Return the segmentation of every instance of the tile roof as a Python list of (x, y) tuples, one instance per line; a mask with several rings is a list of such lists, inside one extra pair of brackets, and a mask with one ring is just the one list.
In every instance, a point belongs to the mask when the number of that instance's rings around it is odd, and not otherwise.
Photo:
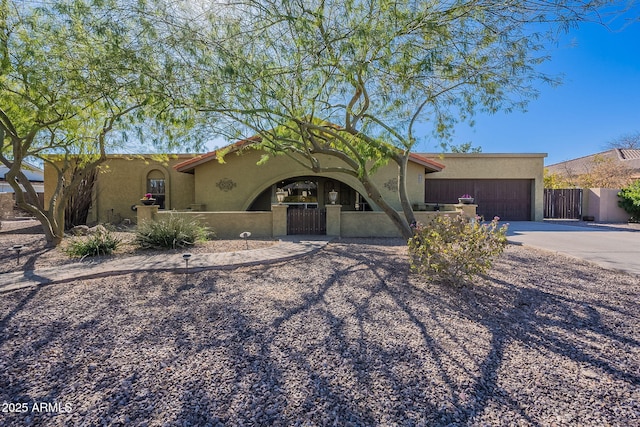
[[(177, 171), (191, 173), (195, 167), (212, 160), (218, 159), (217, 158), (218, 153), (222, 152), (227, 153), (239, 151), (244, 148), (259, 142), (261, 138), (258, 136), (254, 136), (249, 138), (241, 140), (220, 149), (209, 152), (177, 164), (174, 167)], [(438, 172), (446, 167), (442, 164), (426, 157), (415, 153), (410, 153), (409, 160), (417, 164), (424, 166), (430, 170), (430, 172)]]
[(218, 154), (223, 151), (226, 153), (238, 151), (259, 141), (261, 137), (256, 136), (241, 140), (220, 149), (208, 152), (185, 161), (174, 165), (174, 169), (180, 172), (191, 172), (197, 166), (208, 161), (217, 159)]

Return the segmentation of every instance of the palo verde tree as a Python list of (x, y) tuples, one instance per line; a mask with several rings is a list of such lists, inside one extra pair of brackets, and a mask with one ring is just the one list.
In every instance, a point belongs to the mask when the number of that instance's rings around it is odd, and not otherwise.
[[(168, 129), (175, 125), (188, 126), (189, 119), (183, 112), (170, 109), (168, 101), (157, 88), (172, 80), (171, 57), (163, 55), (163, 45), (157, 41), (163, 35), (146, 19), (154, 8), (145, 11), (146, 3), (111, 0), (56, 0), (32, 3), (13, 0), (1, 0), (0, 11), (0, 161), (9, 168), (6, 178), (14, 190), (18, 206), (36, 217), (42, 224), (47, 241), (56, 246), (63, 237), (65, 203), (95, 168), (105, 161), (108, 152), (117, 148), (122, 139), (115, 137), (122, 132), (143, 128), (150, 131), (155, 123)], [(37, 158), (50, 164), (57, 171), (57, 182), (51, 197), (43, 205), (21, 170), (22, 163), (29, 158)]]
[[(199, 72), (195, 78), (201, 89), (195, 108), (228, 118), (232, 137), (257, 133), (261, 138), (261, 147), (269, 152), (286, 154), (315, 172), (341, 172), (358, 178), (366, 190), (369, 199), (387, 213), (406, 238), (412, 234), (409, 224), (415, 220), (406, 189), (408, 157), (425, 128), (439, 140), (448, 141), (454, 124), (459, 121), (470, 121), (475, 113), (523, 108), (536, 93), (534, 84), (541, 81), (556, 83), (553, 79), (539, 71), (537, 66), (546, 59), (543, 47), (555, 35), (589, 16), (600, 5), (590, 1), (541, 1), (517, 0), (506, 3), (482, 0), (468, 0), (455, 2), (403, 0), (243, 0), (232, 4), (216, 4), (211, 16), (225, 15), (235, 20), (233, 44), (212, 46), (223, 55), (203, 55), (187, 60)], [(370, 177), (376, 168), (387, 161), (398, 165), (398, 196), (404, 215), (399, 215), (377, 189)], [(206, 41), (220, 39), (212, 32), (208, 37), (205, 23), (195, 37), (203, 52), (214, 52)], [(322, 154), (341, 159), (340, 165), (322, 163)], [(220, 102), (221, 93), (227, 101)]]

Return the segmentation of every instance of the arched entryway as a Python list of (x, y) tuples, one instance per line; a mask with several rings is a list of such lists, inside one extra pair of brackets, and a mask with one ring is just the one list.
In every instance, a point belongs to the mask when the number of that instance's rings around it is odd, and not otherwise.
[(280, 187), (288, 193), (284, 202), (290, 206), (302, 206), (307, 208), (323, 207), (329, 203), (329, 193), (333, 190), (338, 192), (336, 204), (342, 205), (342, 211), (372, 211), (371, 206), (360, 193), (347, 184), (339, 180), (318, 176), (298, 176), (279, 181), (267, 187), (252, 201), (247, 209), (249, 211), (270, 211), (272, 204), (277, 203), (276, 192)]
[(338, 192), (336, 204), (342, 205), (342, 211), (371, 211), (371, 207), (360, 193), (342, 181), (326, 177), (316, 176), (299, 176), (282, 180), (272, 184), (259, 194), (249, 206), (248, 211), (262, 211), (271, 210), (271, 205), (277, 202), (276, 192), (281, 188), (285, 193), (283, 203), (288, 205), (287, 216), (287, 234), (326, 234), (326, 213), (325, 206), (330, 204), (329, 194), (333, 191)]

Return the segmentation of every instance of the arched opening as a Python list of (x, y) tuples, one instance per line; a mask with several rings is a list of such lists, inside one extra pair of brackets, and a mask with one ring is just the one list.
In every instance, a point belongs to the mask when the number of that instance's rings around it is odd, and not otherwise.
[(329, 194), (334, 189), (338, 194), (336, 204), (342, 205), (342, 211), (371, 211), (372, 207), (360, 193), (347, 184), (339, 180), (320, 176), (299, 176), (286, 179), (273, 184), (261, 192), (252, 202), (247, 211), (270, 211), (272, 204), (277, 203), (276, 190), (283, 189), (286, 193), (284, 203), (288, 205), (290, 209), (300, 208), (312, 209), (321, 208), (330, 203)]
[(147, 187), (147, 193), (150, 193), (156, 199), (156, 203), (160, 209), (165, 209), (166, 187), (166, 183), (164, 173), (157, 169), (155, 169), (150, 171), (147, 175), (147, 181), (146, 179)]

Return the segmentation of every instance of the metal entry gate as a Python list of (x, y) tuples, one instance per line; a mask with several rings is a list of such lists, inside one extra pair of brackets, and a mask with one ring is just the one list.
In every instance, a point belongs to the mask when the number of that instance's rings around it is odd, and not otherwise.
[(580, 219), (582, 214), (582, 189), (544, 189), (544, 218), (557, 219)]
[(304, 208), (293, 208), (289, 207), (287, 214), (287, 235), (326, 235), (326, 210), (317, 208), (313, 209)]

